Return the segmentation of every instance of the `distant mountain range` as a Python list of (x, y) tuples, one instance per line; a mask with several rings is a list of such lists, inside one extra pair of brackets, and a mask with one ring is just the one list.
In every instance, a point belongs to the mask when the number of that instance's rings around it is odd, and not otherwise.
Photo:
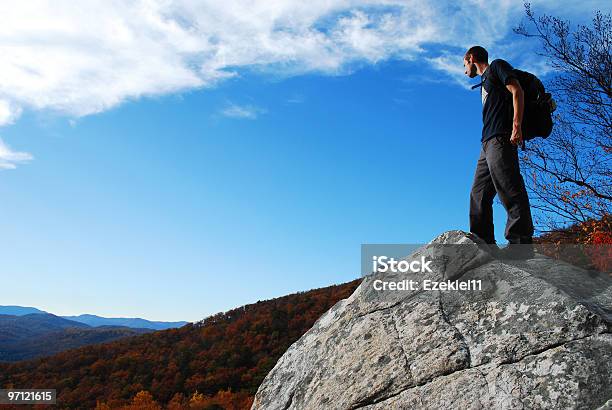
[(107, 318), (89, 314), (84, 314), (77, 316), (61, 316), (64, 318), (86, 324), (93, 327), (104, 326), (123, 326), (133, 328), (143, 328), (157, 330), (162, 330), (181, 327), (189, 322), (182, 321), (172, 322), (155, 321), (151, 321), (139, 318)]
[[(130, 407), (136, 395), (144, 389), (164, 408), (249, 409), (254, 394), (266, 375), (289, 346), (310, 328), (321, 315), (341, 299), (348, 297), (360, 283), (359, 278), (349, 283), (311, 290), (251, 304), (213, 315), (199, 322), (188, 324), (180, 328), (170, 329), (139, 335), (102, 344), (92, 344), (35, 360), (25, 360), (13, 363), (0, 363), (0, 386), (53, 386), (57, 391), (57, 400), (65, 408), (95, 408), (98, 402), (103, 404), (98, 408), (159, 408), (151, 403), (146, 407), (141, 396), (138, 406)], [(82, 332), (84, 328), (71, 328), (74, 333)]]
[(130, 336), (153, 332), (153, 329), (137, 329), (119, 326), (110, 326), (94, 327), (47, 313), (31, 313), (22, 315), (6, 315), (0, 314), (0, 361), (10, 362), (46, 356), (61, 352), (69, 349), (91, 344), (107, 342)]
[(0, 362), (12, 362), (46, 356), (81, 346), (107, 342), (130, 336), (138, 335), (155, 331), (181, 327), (189, 322), (172, 322), (150, 321), (139, 318), (108, 318), (87, 314), (76, 316), (57, 316), (33, 307), (13, 306), (0, 306)]
[[(173, 322), (155, 321), (151, 321), (140, 318), (108, 318), (90, 314), (82, 314), (77, 316), (57, 316), (73, 321), (82, 323), (92, 327), (107, 326), (120, 326), (141, 329), (163, 330), (171, 328), (178, 328), (190, 322), (182, 321)], [(0, 315), (8, 315), (21, 316), (31, 314), (48, 314), (50, 313), (33, 307), (13, 306), (4, 306), (0, 305)]]
[(46, 312), (33, 307), (13, 306), (9, 305), (9, 306), (0, 306), (0, 314), (7, 315), (13, 315), (20, 316), (35, 313), (44, 314), (48, 312)]

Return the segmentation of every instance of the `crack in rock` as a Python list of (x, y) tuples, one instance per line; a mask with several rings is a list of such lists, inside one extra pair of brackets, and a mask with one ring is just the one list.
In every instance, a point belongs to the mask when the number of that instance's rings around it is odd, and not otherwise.
[[(581, 337), (567, 341), (561, 344), (556, 344), (545, 349), (540, 350), (536, 353), (526, 355), (518, 360), (512, 361), (492, 363), (486, 363), (471, 367), (452, 371), (448, 373), (438, 375), (421, 383), (409, 386), (406, 387), (396, 394), (392, 395), (388, 398), (368, 404), (368, 405), (381, 403), (399, 395), (404, 392), (413, 389), (422, 387), (437, 380), (437, 379), (450, 376), (459, 373), (471, 370), (476, 370), (483, 376), (487, 384), (487, 388), (490, 393), (490, 388), (485, 374), (481, 370), (482, 367), (489, 368), (492, 370), (500, 367), (504, 365), (517, 364), (529, 357), (533, 357), (538, 356), (551, 350), (567, 344), (579, 341), (601, 335), (610, 334), (609, 332), (600, 333)], [(366, 407), (365, 405), (360, 407), (351, 407), (351, 410)]]
[(355, 315), (355, 318), (360, 318), (374, 313), (388, 310), (400, 305), (401, 304), (409, 301), (423, 293), (423, 290), (420, 290), (403, 299), (401, 299), (391, 304), (391, 305), (378, 308), (359, 313)]
[(410, 377), (410, 379), (413, 379), (411, 374), (409, 357), (408, 356), (405, 351), (400, 335), (395, 318), (393, 314), (393, 312), (391, 312), (390, 317), (391, 322), (395, 331), (399, 346), (406, 361), (406, 368), (409, 373)]
[(293, 398), (296, 392), (295, 393), (295, 390), (291, 392), (287, 403), (285, 405), (283, 409), (283, 410), (287, 410), (291, 407), (293, 400)]
[[(386, 394), (385, 393), (393, 383), (391, 379), (384, 388), (378, 391), (373, 395), (359, 401), (350, 406), (348, 410), (353, 410), (365, 407), (366, 406), (375, 404), (387, 400), (400, 394), (408, 388), (414, 385), (410, 384), (399, 389), (398, 391)], [(392, 312), (388, 317), (395, 332), (396, 338), (405, 360), (405, 367), (408, 374), (408, 380), (414, 380), (411, 373), (409, 358), (404, 349), (395, 318)]]
[(471, 368), (471, 353), (468, 342), (465, 337), (457, 327), (451, 323), (444, 309), (443, 303), (442, 301), (443, 297), (441, 292), (438, 292), (438, 297), (439, 307), (441, 314), (441, 316), (446, 323), (453, 328), (454, 328), (461, 340), (464, 347), (466, 351), (467, 357), (467, 368)]

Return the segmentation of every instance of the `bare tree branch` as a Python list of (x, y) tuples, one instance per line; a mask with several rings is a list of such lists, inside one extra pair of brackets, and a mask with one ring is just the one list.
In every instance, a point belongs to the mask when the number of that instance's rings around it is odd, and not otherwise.
[(537, 212), (536, 217), (548, 221), (548, 226), (554, 230), (567, 223), (584, 222), (590, 219), (600, 219), (611, 212), (612, 203), (612, 15), (596, 11), (591, 25), (578, 27), (573, 31), (569, 22), (556, 17), (544, 15), (536, 18), (529, 3), (525, 3), (526, 18), (530, 31), (522, 24), (513, 30), (516, 34), (539, 40), (542, 49), (535, 54), (545, 58), (548, 64), (556, 70), (556, 76), (546, 83), (547, 89), (552, 92), (558, 105), (554, 118), (554, 133), (545, 140), (534, 140), (529, 142), (528, 149), (523, 157), (523, 171), (532, 177), (527, 179), (526, 184), (532, 198), (532, 206)]

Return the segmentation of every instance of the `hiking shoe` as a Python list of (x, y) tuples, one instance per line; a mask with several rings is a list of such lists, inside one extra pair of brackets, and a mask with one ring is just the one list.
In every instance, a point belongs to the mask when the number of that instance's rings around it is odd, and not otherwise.
[(501, 250), (496, 243), (486, 243), (484, 244), (479, 244), (482, 250), (483, 250), (489, 254), (494, 258), (498, 258)]
[(510, 244), (502, 249), (500, 249), (497, 257), (500, 259), (505, 259), (522, 260), (531, 259), (535, 257), (534, 248), (532, 244)]

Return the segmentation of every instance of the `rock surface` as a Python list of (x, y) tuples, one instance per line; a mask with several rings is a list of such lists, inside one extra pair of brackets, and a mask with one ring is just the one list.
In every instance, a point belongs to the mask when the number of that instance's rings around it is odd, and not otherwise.
[(437, 280), (481, 281), (481, 290), (427, 290), (383, 291), (374, 289), (375, 280), (399, 280), (408, 278), (407, 274), (375, 274), (367, 276), (351, 296), (339, 302), (321, 317), (307, 333), (290, 347), (263, 381), (256, 394), (252, 409), (433, 409), (608, 408), (612, 392), (612, 281), (607, 275), (590, 272), (539, 255), (526, 261), (495, 260), (485, 251), (478, 238), (461, 231), (448, 231), (407, 257), (413, 261), (424, 255), (432, 261), (432, 273), (410, 274), (422, 284), (425, 279)]

